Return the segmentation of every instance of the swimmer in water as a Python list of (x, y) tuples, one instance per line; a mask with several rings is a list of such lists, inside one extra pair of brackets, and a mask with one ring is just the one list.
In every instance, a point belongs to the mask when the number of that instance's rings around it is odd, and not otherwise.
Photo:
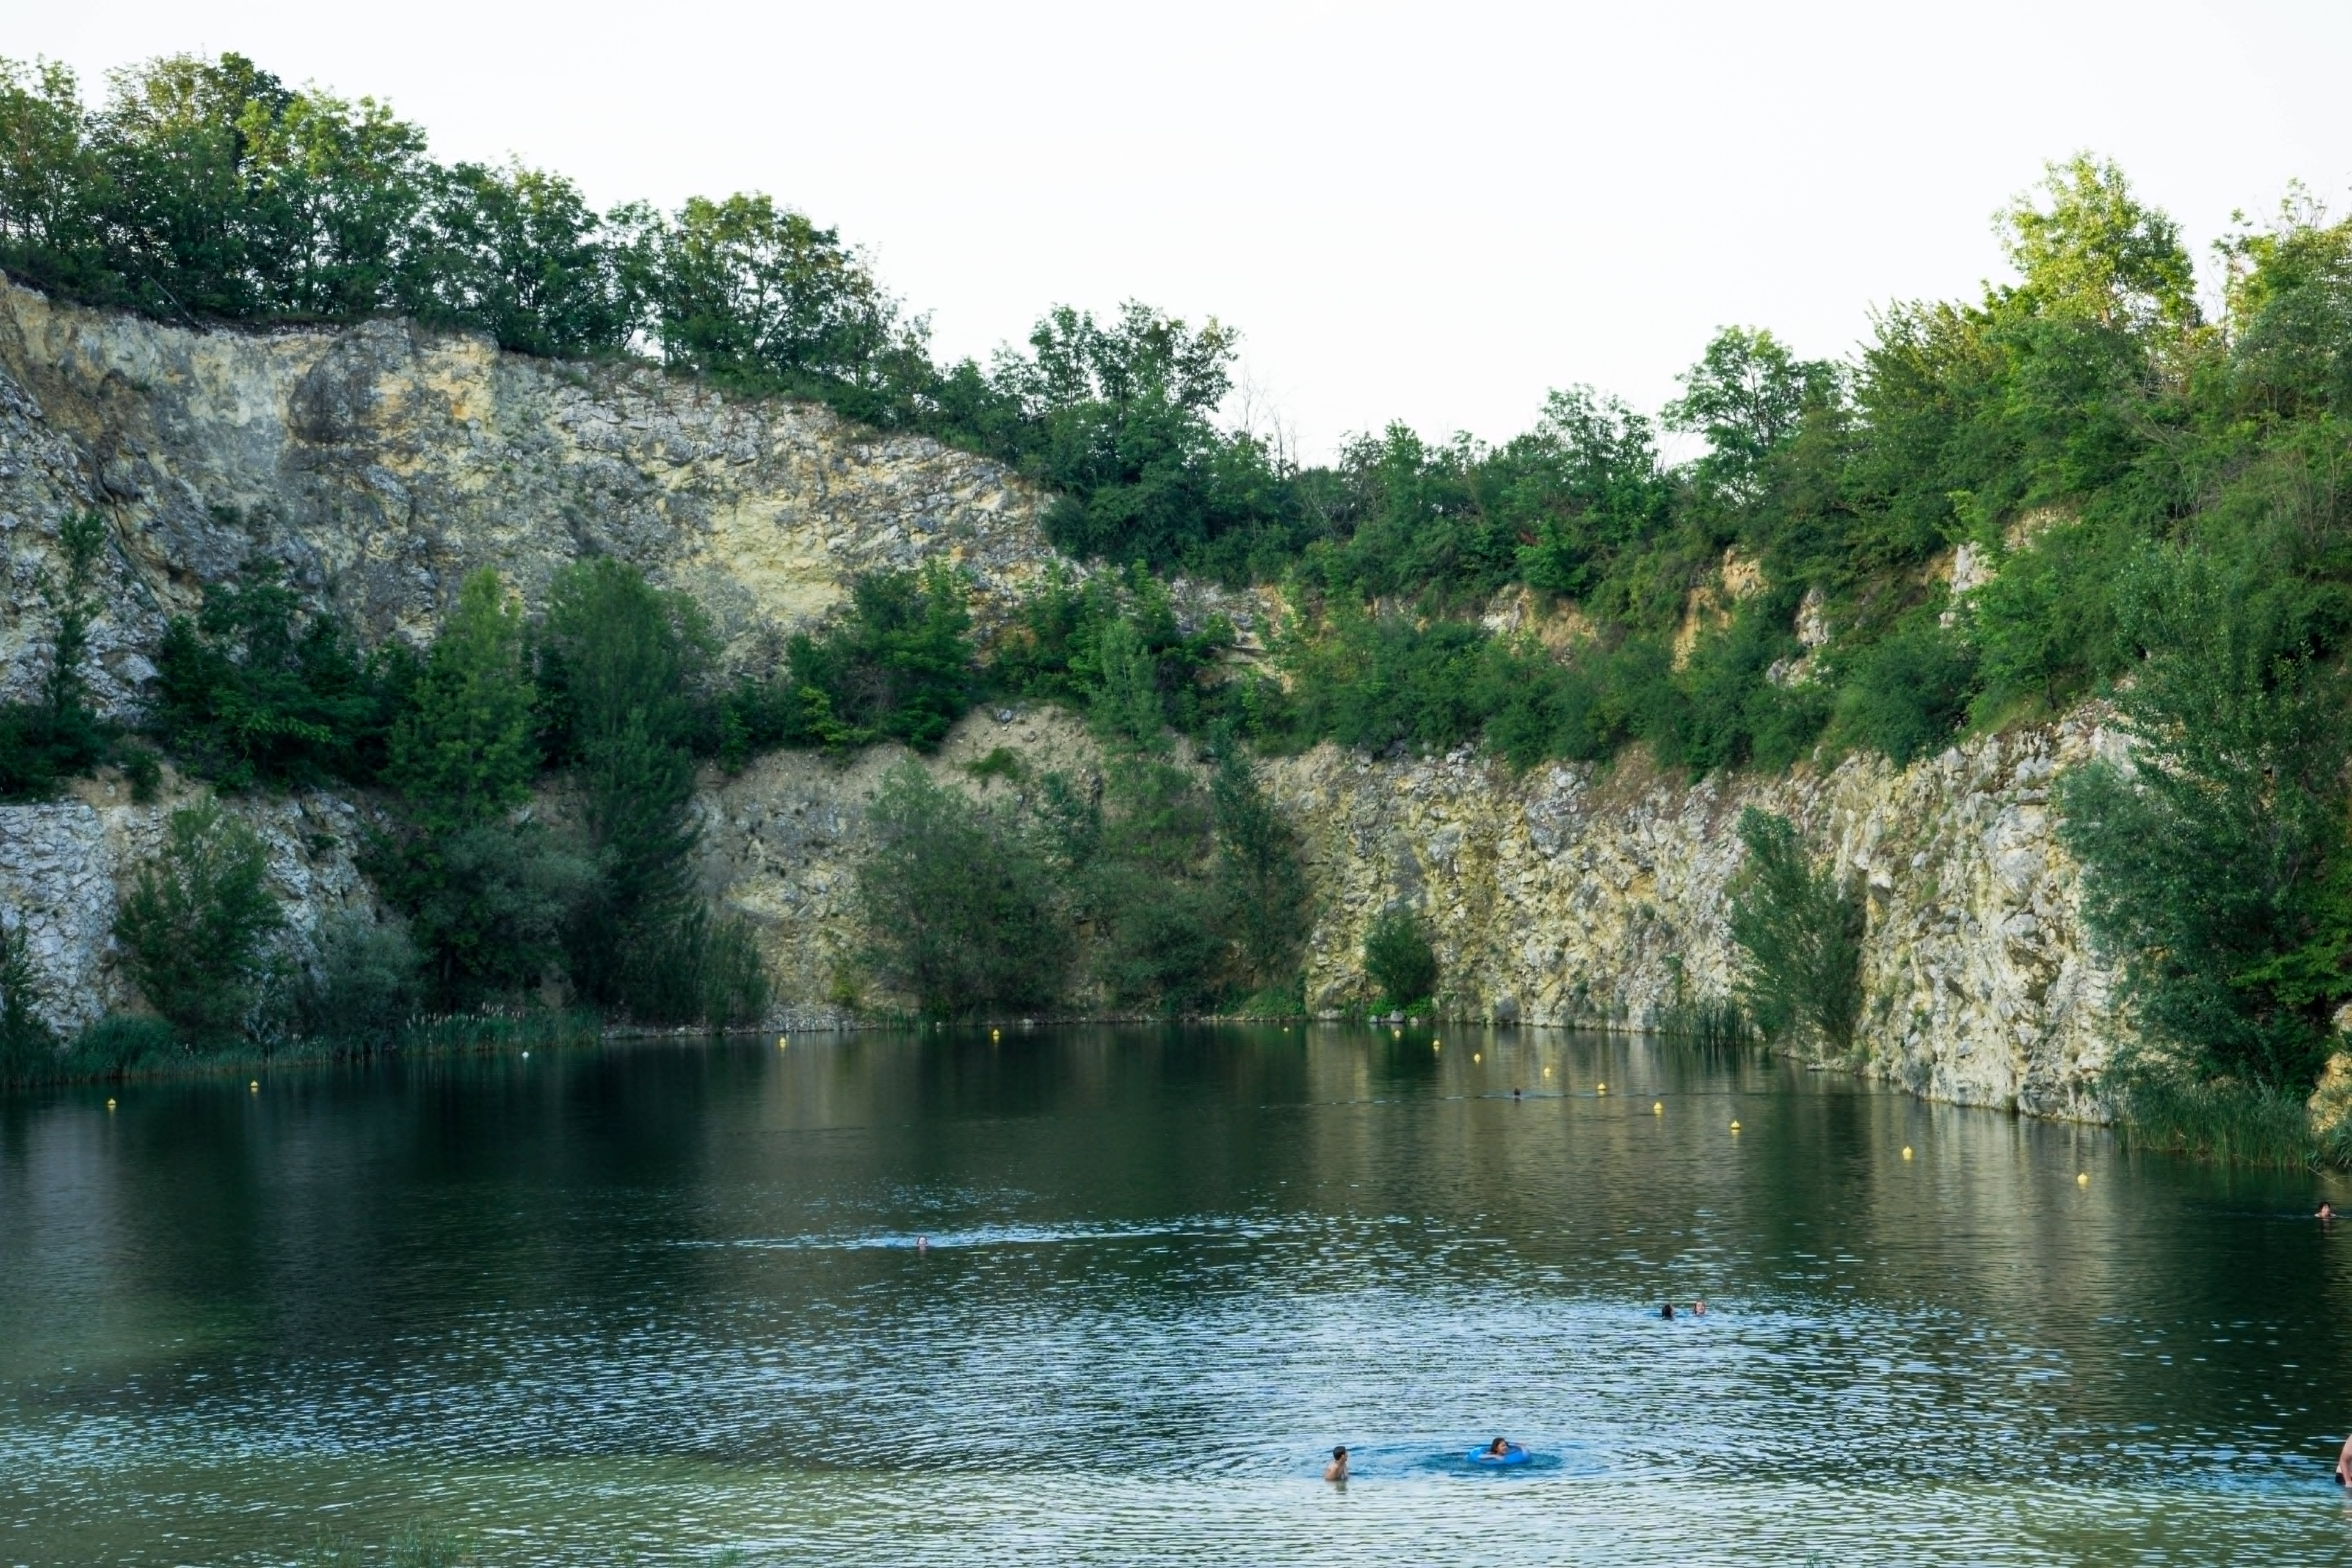
[(2335, 1217), (2332, 1205), (2324, 1200), (2318, 1206), (2315, 1214), (2315, 1217), (2322, 1221), (2330, 1221)]
[(2335, 1476), (2340, 1485), (2352, 1487), (2352, 1436), (2348, 1436), (2339, 1454), (2335, 1468)]
[(1348, 1479), (1349, 1465), (1349, 1449), (1342, 1444), (1332, 1450), (1332, 1457), (1323, 1474), (1323, 1479), (1328, 1482), (1343, 1483)]
[(1663, 1320), (1671, 1321), (1675, 1318), (1675, 1311), (1673, 1304), (1669, 1302), (1662, 1305), (1660, 1316)]
[(1695, 1316), (1705, 1315), (1707, 1310), (1705, 1302), (1702, 1299), (1695, 1300), (1690, 1309), (1691, 1315)]
[[(1517, 1446), (1507, 1441), (1504, 1436), (1496, 1436), (1485, 1451), (1486, 1457), (1494, 1458), (1507, 1458), (1517, 1449)], [(2348, 1442), (2347, 1447), (2352, 1447), (2352, 1442)]]

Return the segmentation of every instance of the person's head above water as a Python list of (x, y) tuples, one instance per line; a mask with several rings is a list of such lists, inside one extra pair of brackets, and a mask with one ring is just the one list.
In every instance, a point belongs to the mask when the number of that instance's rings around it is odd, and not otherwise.
[(2331, 1219), (2335, 1216), (2332, 1205), (2324, 1200), (2315, 1211), (2315, 1217), (2325, 1219)]
[(1501, 1456), (1507, 1454), (1511, 1446), (1506, 1438), (1498, 1436), (1493, 1439), (1486, 1451), (1489, 1455)]
[(1675, 1317), (1675, 1311), (1673, 1306), (1670, 1302), (1662, 1305), (1660, 1315), (1662, 1319), (1670, 1320)]
[(1344, 1460), (1349, 1452), (1345, 1445), (1340, 1445), (1334, 1447), (1331, 1458), (1335, 1460)]

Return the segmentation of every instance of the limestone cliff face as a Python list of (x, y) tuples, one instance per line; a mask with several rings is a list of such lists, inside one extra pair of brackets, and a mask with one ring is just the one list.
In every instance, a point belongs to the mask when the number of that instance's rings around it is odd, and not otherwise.
[[(971, 573), (984, 616), (1016, 600), (1052, 565), (1034, 492), (997, 466), (919, 438), (876, 436), (808, 405), (740, 402), (644, 367), (551, 365), (398, 323), (274, 332), (192, 331), (73, 309), (0, 286), (0, 547), (7, 559), (0, 695), (37, 682), (50, 627), (36, 588), (68, 511), (100, 507), (111, 525), (94, 680), (110, 709), (135, 713), (163, 620), (257, 553), (286, 563), (295, 582), (374, 636), (426, 637), (468, 570), (494, 565), (535, 603), (560, 565), (589, 553), (623, 557), (709, 607), (735, 661), (758, 665), (868, 570), (944, 557)], [(2091, 721), (1982, 741), (1903, 771), (1862, 759), (1777, 780), (1684, 782), (1621, 768), (1549, 767), (1518, 776), (1488, 759), (1370, 760), (1328, 748), (1264, 765), (1265, 782), (1304, 834), (1323, 902), (1307, 977), (1310, 1005), (1337, 1010), (1366, 999), (1359, 958), (1364, 925), (1391, 900), (1412, 900), (1433, 920), (1454, 1005), (1474, 1016), (1636, 1028), (1730, 984), (1725, 892), (1739, 859), (1733, 823), (1748, 803), (1788, 812), (1870, 888), (1869, 1009), (1859, 1065), (1931, 1096), (2059, 1115), (2098, 1115), (2091, 1089), (2110, 1026), (2106, 977), (2084, 949), (2071, 868), (2053, 840), (2045, 794), (2053, 773), (2105, 743)], [(865, 841), (864, 804), (894, 755), (878, 751), (847, 763), (787, 753), (704, 782), (705, 885), (758, 923), (781, 996), (806, 1009), (855, 987), (852, 873)], [(156, 837), (167, 803), (141, 806), (103, 779), (55, 804), (0, 808), (0, 918), (26, 934), (46, 978), (46, 1010), (66, 1027), (133, 1002), (106, 937), (117, 887)], [(317, 794), (239, 803), (263, 830), (299, 942), (325, 910), (373, 897), (352, 860), (370, 804)], [(961, 765), (1002, 744), (1044, 769), (1097, 765), (1083, 732), (1051, 710), (975, 713), (927, 766), (977, 789)]]
[(338, 608), (369, 637), (427, 636), (468, 571), (492, 565), (536, 603), (554, 570), (582, 555), (614, 555), (701, 601), (739, 661), (831, 608), (860, 574), (943, 556), (971, 572), (986, 607), (1013, 599), (1051, 557), (1036, 525), (1037, 497), (998, 466), (919, 437), (878, 436), (810, 405), (738, 402), (643, 366), (581, 367), (499, 353), (484, 341), (385, 321), (336, 331), (194, 331), (57, 305), (37, 293), (0, 284), (0, 531), (10, 569), (5, 692), (37, 676), (32, 658), (49, 630), (32, 586), (67, 510), (100, 506), (112, 525), (109, 615), (97, 632), (101, 695), (119, 709), (133, 705), (161, 621), (256, 555), (284, 562), (295, 582)]
[(2109, 975), (2084, 950), (2073, 865), (2054, 840), (2046, 798), (2053, 773), (2109, 743), (2087, 720), (1979, 741), (1901, 771), (1870, 758), (1772, 780), (1689, 781), (1644, 775), (1635, 768), (1550, 767), (1516, 778), (1499, 763), (1462, 754), (1418, 763), (1376, 763), (1325, 749), (1270, 769), (1269, 786), (1308, 837), (1325, 905), (1307, 973), (1309, 1001), (1328, 1008), (1361, 996), (1360, 944), (1365, 926), (1393, 899), (1412, 900), (1433, 916), (1446, 984), (1467, 1012), (1545, 1023), (1637, 1028), (1666, 1020), (1678, 1006), (1729, 994), (1737, 960), (1727, 931), (1728, 888), (1741, 859), (1736, 820), (1748, 805), (1790, 815), (1867, 890), (1866, 1014), (1854, 1065), (1930, 1097), (2071, 1117), (2103, 1115), (2092, 1088), (2112, 1032)]

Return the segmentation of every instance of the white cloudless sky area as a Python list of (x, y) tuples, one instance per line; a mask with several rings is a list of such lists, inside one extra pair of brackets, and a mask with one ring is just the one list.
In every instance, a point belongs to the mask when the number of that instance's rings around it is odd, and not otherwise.
[(1500, 439), (1531, 425), (1548, 388), (1586, 382), (1653, 410), (1719, 325), (1765, 325), (1807, 355), (1851, 354), (1889, 300), (1969, 295), (2004, 272), (1990, 216), (2054, 159), (2085, 149), (2119, 161), (2141, 195), (2180, 220), (2202, 266), (2235, 207), (2267, 216), (2292, 177), (2352, 211), (2352, 118), (2343, 109), (2352, 18), (2347, 0), (1843, 4), (1097, 4), (682, 0), (528, 5), (423, 0), (364, 6), (273, 0), (0, 0), (0, 55), (62, 59), (97, 97), (107, 70), (164, 52), (239, 50), (287, 80), (379, 97), (426, 128), (442, 160), (518, 158), (572, 175), (595, 205), (761, 188), (867, 248), (885, 284), (931, 318), (937, 352), (985, 357), (1058, 300), (1106, 312), (1128, 297), (1240, 327), (1252, 414), (1277, 416), (1307, 459), (1388, 420)]

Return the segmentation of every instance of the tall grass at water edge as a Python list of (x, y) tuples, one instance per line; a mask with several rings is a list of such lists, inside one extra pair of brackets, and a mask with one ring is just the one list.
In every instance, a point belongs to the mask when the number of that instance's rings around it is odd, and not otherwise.
[(442, 1056), (551, 1047), (599, 1040), (604, 1031), (600, 1015), (586, 1009), (535, 1009), (417, 1018), (402, 1026), (388, 1039), (373, 1042), (308, 1037), (266, 1043), (242, 1039), (210, 1047), (181, 1040), (158, 1018), (116, 1015), (97, 1021), (60, 1048), (14, 1054), (0, 1061), (0, 1088), (215, 1072), (224, 1073), (404, 1056)]
[(2183, 1082), (2142, 1078), (2132, 1081), (2116, 1095), (2121, 1112), (2117, 1127), (2126, 1147), (2233, 1164), (2289, 1168), (2352, 1165), (2352, 1126), (2339, 1126), (2323, 1136), (2315, 1131), (2306, 1100), (2292, 1092), (2225, 1080)]
[(1652, 1026), (1654, 1032), (1688, 1040), (1704, 1050), (1719, 1050), (1757, 1045), (1758, 1034), (1742, 1009), (1734, 1002), (1717, 997), (1671, 1005), (1656, 1014)]

